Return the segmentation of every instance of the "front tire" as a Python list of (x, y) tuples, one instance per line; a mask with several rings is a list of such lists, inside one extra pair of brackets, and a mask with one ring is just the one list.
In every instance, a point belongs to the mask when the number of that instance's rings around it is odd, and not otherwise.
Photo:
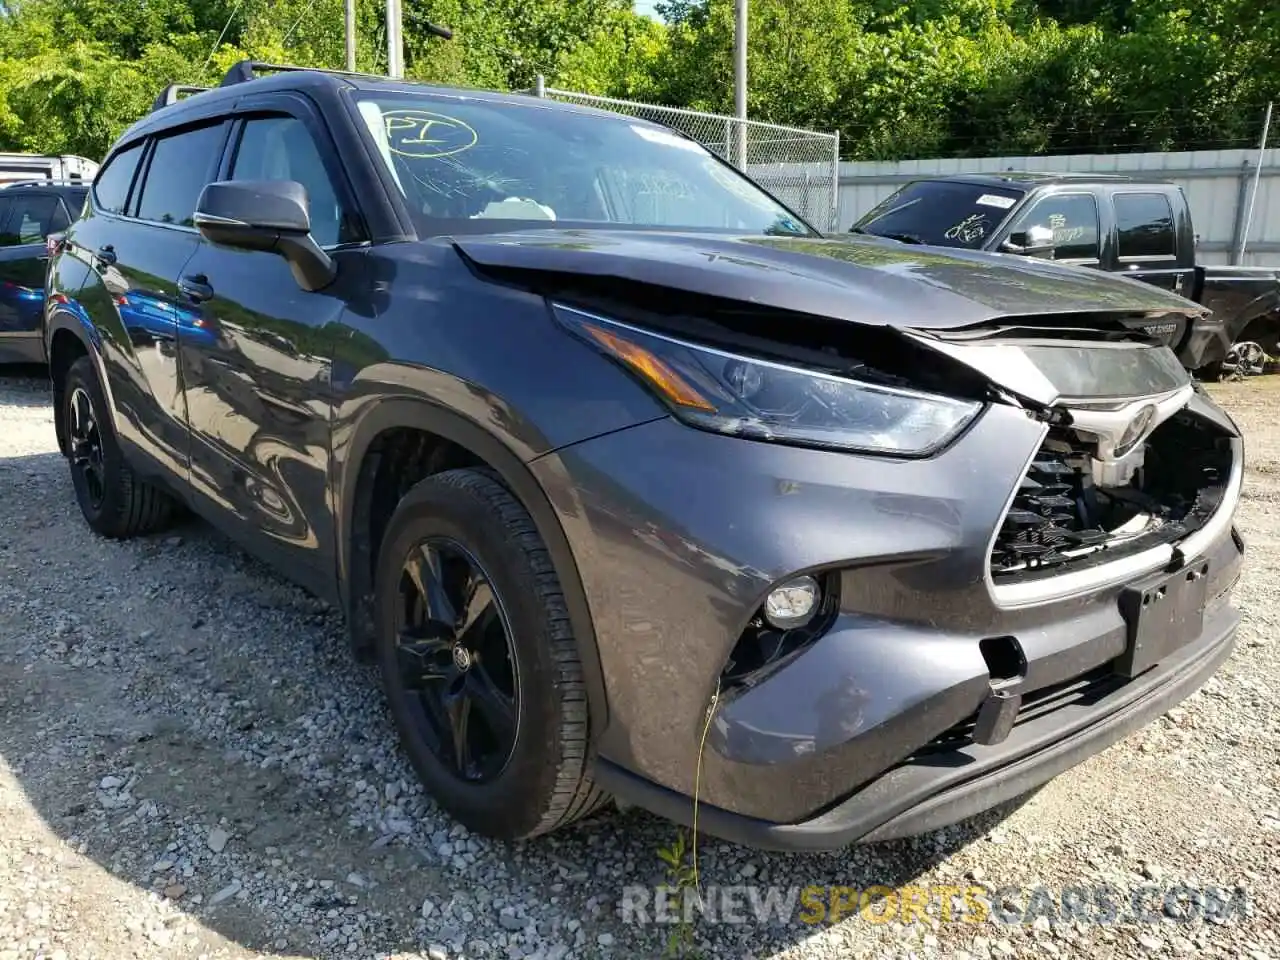
[(434, 475), (416, 485), (398, 505), (381, 548), (376, 573), (377, 647), (388, 699), (407, 752), (425, 787), (443, 808), (472, 831), (501, 839), (521, 839), (554, 830), (596, 809), (606, 798), (592, 783), (587, 770), (589, 715), (583, 673), (560, 586), (547, 550), (525, 508), (489, 473), (463, 468)]
[(165, 492), (138, 479), (125, 461), (109, 417), (106, 401), (93, 363), (88, 356), (82, 356), (69, 367), (64, 385), (62, 411), (67, 454), (77, 501), (88, 525), (99, 535), (116, 539), (125, 539), (158, 531), (168, 523), (173, 514), (174, 502)]

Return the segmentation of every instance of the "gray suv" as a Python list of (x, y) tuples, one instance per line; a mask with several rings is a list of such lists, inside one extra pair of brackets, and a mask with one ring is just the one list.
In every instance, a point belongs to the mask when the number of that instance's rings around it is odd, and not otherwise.
[(105, 537), (128, 537), (160, 529), (179, 506), (194, 511), (348, 615), (354, 655), (378, 661), (405, 749), (433, 796), (473, 831), (519, 839), (560, 827), (615, 796), (688, 824), (698, 794), (700, 829), (760, 847), (815, 849), (933, 830), (1029, 790), (1148, 721), (1197, 688), (1229, 654), (1239, 617), (1228, 601), (1244, 548), (1232, 525), (1242, 479), (1242, 437), (1148, 328), (1196, 318), (1198, 305), (1145, 284), (1037, 260), (865, 238), (829, 239), (698, 144), (647, 122), (518, 95), (442, 89), (367, 77), (240, 64), (217, 90), (166, 96), (116, 143), (50, 268), (43, 334), (57, 401), (56, 429), (86, 522)]

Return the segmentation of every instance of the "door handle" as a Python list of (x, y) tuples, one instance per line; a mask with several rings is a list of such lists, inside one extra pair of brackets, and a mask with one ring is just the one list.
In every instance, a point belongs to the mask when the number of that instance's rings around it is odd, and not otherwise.
[(205, 275), (201, 274), (182, 277), (178, 285), (182, 294), (192, 303), (202, 303), (213, 298), (214, 292)]
[(96, 258), (100, 264), (107, 266), (114, 265), (117, 261), (117, 257), (113, 245), (108, 244), (99, 248), (96, 253)]

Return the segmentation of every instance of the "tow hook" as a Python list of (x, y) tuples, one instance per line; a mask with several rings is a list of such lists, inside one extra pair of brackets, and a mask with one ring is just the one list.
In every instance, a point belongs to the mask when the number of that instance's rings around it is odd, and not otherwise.
[(1016, 689), (1021, 678), (990, 680), (989, 691), (978, 712), (973, 735), (974, 742), (984, 745), (994, 745), (1003, 742), (1012, 730), (1021, 704), (1022, 694)]

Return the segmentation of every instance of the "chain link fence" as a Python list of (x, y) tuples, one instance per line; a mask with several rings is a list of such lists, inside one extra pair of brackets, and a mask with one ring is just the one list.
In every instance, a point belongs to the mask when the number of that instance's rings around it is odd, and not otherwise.
[(645, 119), (683, 132), (740, 169), (822, 232), (835, 231), (839, 217), (839, 133), (824, 133), (720, 115), (549, 88), (540, 85), (533, 92), (538, 95)]

